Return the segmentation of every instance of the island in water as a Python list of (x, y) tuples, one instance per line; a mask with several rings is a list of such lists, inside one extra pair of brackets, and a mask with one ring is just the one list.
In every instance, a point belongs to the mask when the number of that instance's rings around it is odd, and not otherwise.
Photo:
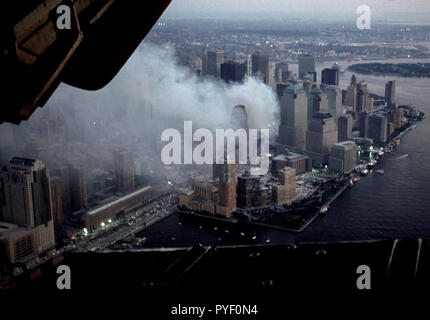
[(414, 77), (425, 78), (430, 77), (430, 63), (400, 63), (396, 64), (388, 63), (364, 63), (360, 64), (355, 64), (348, 67), (347, 70), (362, 74), (392, 75), (404, 77)]

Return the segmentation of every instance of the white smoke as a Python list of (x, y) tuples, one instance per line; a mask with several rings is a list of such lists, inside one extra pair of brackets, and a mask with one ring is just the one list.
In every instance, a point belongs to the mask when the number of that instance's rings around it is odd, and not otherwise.
[(144, 43), (133, 56), (120, 73), (108, 87), (121, 87), (122, 94), (130, 102), (137, 103), (136, 108), (144, 107), (148, 115), (150, 106), (159, 113), (161, 118), (166, 117), (184, 120), (192, 120), (198, 127), (215, 128), (222, 124), (230, 122), (232, 111), (235, 105), (241, 104), (246, 106), (249, 127), (258, 129), (265, 128), (274, 121), (277, 108), (277, 99), (272, 89), (253, 77), (248, 78), (241, 84), (227, 84), (220, 80), (210, 79), (201, 79), (187, 67), (178, 65), (173, 49), (169, 47), (162, 47), (147, 43)]

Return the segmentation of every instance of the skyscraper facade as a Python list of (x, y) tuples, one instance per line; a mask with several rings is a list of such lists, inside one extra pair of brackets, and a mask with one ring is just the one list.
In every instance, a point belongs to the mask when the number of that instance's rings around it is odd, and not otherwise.
[(213, 178), (218, 180), (219, 195), (218, 200), (217, 212), (228, 217), (236, 210), (236, 164), (227, 164), (226, 162), (223, 164), (213, 164)]
[(328, 113), (317, 112), (313, 115), (312, 119), (308, 123), (308, 128), (306, 136), (306, 153), (316, 162), (323, 164), (327, 163), (329, 154), (332, 146), (337, 142), (337, 127), (332, 116)]
[(221, 79), (228, 83), (229, 82), (242, 82), (244, 79), (247, 72), (247, 65), (243, 63), (229, 61), (222, 64), (221, 65), (220, 71)]
[(252, 63), (252, 74), (256, 74), (260, 73), (262, 75), (264, 83), (268, 83), (269, 81), (269, 58), (267, 54), (261, 53), (255, 53), (251, 55)]
[(306, 149), (307, 112), (308, 110), (308, 105), (307, 96), (303, 88), (297, 85), (290, 85), (285, 89), (281, 98), (281, 121), (279, 129), (279, 139), (280, 143), (292, 148), (297, 151), (300, 150), (302, 151)]
[(308, 97), (308, 109), (307, 113), (308, 119), (309, 121), (315, 113), (318, 112), (328, 112), (328, 100), (327, 93), (323, 92), (320, 88), (315, 87), (309, 92)]
[(116, 183), (118, 191), (122, 192), (126, 192), (131, 190), (135, 188), (134, 173), (134, 166), (133, 155), (131, 152), (120, 150), (116, 150), (114, 153), (114, 161), (115, 175)]
[(341, 142), (349, 140), (352, 135), (352, 131), (353, 121), (352, 116), (348, 114), (344, 115), (343, 115), (338, 118), (338, 142)]
[(315, 72), (315, 60), (314, 56), (308, 54), (304, 54), (299, 56), (299, 71), (298, 69), (299, 75), (299, 79), (303, 79), (308, 75), (306, 74), (311, 73)]
[(339, 70), (337, 69), (331, 68), (327, 68), (321, 71), (321, 83), (327, 85), (339, 86)]
[(373, 143), (381, 145), (387, 141), (387, 117), (384, 115), (376, 114), (372, 114), (369, 118), (368, 120), (367, 137), (373, 139)]
[(357, 146), (354, 142), (350, 141), (344, 141), (335, 144), (331, 149), (330, 155), (329, 157), (328, 166), (330, 170), (338, 172), (342, 174), (350, 173), (355, 168), (357, 160)]
[(392, 107), (393, 104), (395, 104), (395, 80), (391, 80), (393, 81), (388, 81), (385, 86), (385, 101), (387, 105), (387, 107)]

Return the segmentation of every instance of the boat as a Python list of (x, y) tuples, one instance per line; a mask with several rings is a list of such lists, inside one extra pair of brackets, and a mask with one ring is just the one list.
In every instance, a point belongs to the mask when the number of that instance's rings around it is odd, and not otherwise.
[(242, 232), (240, 232), (241, 237), (242, 236), (244, 236), (246, 235)]
[(380, 169), (375, 172), (379, 173), (377, 174), (384, 175), (384, 170)]
[(219, 229), (216, 227), (214, 227), (214, 230), (217, 231)]
[(256, 235), (255, 234), (252, 238), (252, 240), (255, 240), (256, 239)]
[(324, 207), (323, 205), (319, 211), (319, 213), (321, 216), (325, 216), (328, 210), (328, 206), (326, 205), (324, 205)]
[(264, 242), (269, 243), (270, 243), (270, 239), (268, 239)]

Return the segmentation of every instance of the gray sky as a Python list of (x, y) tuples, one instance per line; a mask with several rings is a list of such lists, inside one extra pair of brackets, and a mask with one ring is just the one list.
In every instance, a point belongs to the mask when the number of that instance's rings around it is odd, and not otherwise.
[(390, 15), (392, 18), (394, 13), (400, 14), (409, 13), (430, 14), (430, 0), (172, 0), (171, 4), (165, 13), (165, 17), (173, 18), (206, 17), (229, 16), (227, 17), (256, 16), (267, 16), (272, 15), (277, 17), (296, 15), (329, 16), (335, 16), (342, 17), (356, 15), (356, 10), (359, 5), (366, 4), (371, 8), (373, 17), (378, 17), (385, 18)]

